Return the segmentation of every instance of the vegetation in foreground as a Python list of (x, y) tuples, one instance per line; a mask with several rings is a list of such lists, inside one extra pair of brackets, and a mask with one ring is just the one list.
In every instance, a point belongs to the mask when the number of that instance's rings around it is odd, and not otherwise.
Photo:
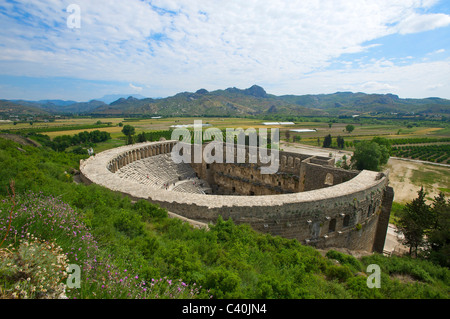
[[(301, 245), (298, 241), (257, 233), (245, 225), (236, 226), (230, 221), (219, 220), (209, 231), (196, 229), (178, 220), (168, 218), (166, 211), (145, 201), (132, 202), (128, 198), (96, 185), (85, 186), (73, 182), (81, 155), (19, 145), (13, 142), (0, 139), (0, 195), (0, 238), (5, 239), (0, 248), (0, 297), (6, 298), (123, 298), (449, 298), (449, 270), (427, 260), (373, 255), (359, 259), (331, 250), (325, 257), (311, 247)], [(64, 268), (70, 263), (82, 267), (80, 289), (68, 289), (65, 285), (67, 278)], [(369, 289), (366, 285), (368, 264), (378, 264), (381, 268), (381, 289)], [(52, 281), (42, 273), (54, 273)], [(46, 253), (36, 255), (37, 250)], [(9, 183), (15, 181), (14, 187)]]

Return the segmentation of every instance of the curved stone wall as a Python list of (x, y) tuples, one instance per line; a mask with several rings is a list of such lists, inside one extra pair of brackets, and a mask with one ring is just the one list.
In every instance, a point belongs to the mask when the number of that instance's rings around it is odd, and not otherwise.
[(295, 154), (280, 152), (281, 163), (292, 162), (292, 170), (297, 166), (304, 179), (298, 192), (285, 194), (257, 196), (209, 195), (183, 193), (143, 186), (131, 180), (121, 178), (113, 173), (125, 165), (150, 156), (171, 152), (177, 140), (136, 144), (112, 149), (98, 154), (80, 163), (81, 176), (85, 183), (94, 183), (127, 195), (135, 199), (146, 199), (163, 207), (169, 211), (190, 219), (202, 222), (215, 222), (220, 215), (224, 219), (232, 218), (235, 223), (248, 223), (256, 230), (295, 239), (318, 248), (335, 247), (343, 247), (354, 250), (382, 251), (386, 234), (393, 195), (392, 189), (388, 185), (388, 174), (369, 171), (352, 173), (335, 185), (324, 185), (325, 188), (315, 189), (315, 182), (307, 179), (315, 179), (319, 176), (327, 181), (327, 175), (335, 170), (327, 159)]

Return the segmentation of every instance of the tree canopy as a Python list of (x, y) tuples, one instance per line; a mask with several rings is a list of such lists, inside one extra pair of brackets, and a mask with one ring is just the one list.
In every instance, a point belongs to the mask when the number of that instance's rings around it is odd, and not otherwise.
[(332, 142), (332, 138), (330, 134), (327, 134), (329, 135), (325, 136), (323, 143), (323, 147), (326, 148), (332, 147), (331, 146)]
[(122, 133), (128, 137), (134, 135), (135, 133), (135, 128), (133, 126), (129, 125), (124, 125), (122, 131)]
[(133, 126), (129, 125), (124, 125), (122, 129), (122, 133), (127, 137), (127, 144), (133, 144), (133, 136), (135, 133), (135, 128)]
[(390, 156), (390, 147), (389, 142), (385, 139), (375, 138), (370, 141), (364, 141), (358, 142), (355, 146), (355, 150), (352, 159), (352, 165), (354, 169), (361, 170), (367, 170), (380, 171), (383, 165), (387, 164)]
[(450, 200), (446, 200), (442, 191), (438, 196), (434, 198), (431, 204), (427, 204), (426, 200), (426, 193), (422, 187), (418, 192), (418, 197), (406, 204), (400, 215), (398, 223), (398, 228), (405, 236), (404, 244), (410, 248), (410, 254), (416, 257), (420, 254), (443, 266), (449, 267), (450, 263)]
[(380, 167), (381, 151), (379, 145), (376, 143), (368, 141), (363, 141), (356, 144), (354, 153), (351, 160), (353, 168), (359, 170), (368, 170), (379, 171)]

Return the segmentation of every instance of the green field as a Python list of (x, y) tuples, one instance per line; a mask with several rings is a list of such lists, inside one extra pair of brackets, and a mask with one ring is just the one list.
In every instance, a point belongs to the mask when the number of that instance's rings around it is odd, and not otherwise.
[[(119, 124), (135, 126), (136, 135), (143, 132), (169, 130), (172, 125), (192, 125), (197, 120), (216, 128), (223, 130), (227, 128), (280, 128), (280, 139), (286, 140), (286, 131), (293, 129), (313, 129), (317, 131), (301, 133), (290, 132), (290, 141), (295, 140), (302, 144), (314, 146), (322, 146), (323, 138), (330, 133), (334, 141), (339, 136), (343, 137), (346, 145), (346, 150), (353, 151), (354, 142), (371, 139), (375, 136), (381, 136), (393, 141), (395, 145), (393, 156), (421, 159), (445, 163), (449, 160), (448, 152), (450, 133), (449, 124), (439, 122), (413, 123), (402, 121), (389, 121), (385, 123), (374, 120), (360, 121), (356, 120), (352, 123), (355, 128), (350, 134), (345, 128), (350, 123), (348, 119), (342, 121), (334, 119), (331, 128), (327, 120), (310, 119), (306, 118), (301, 122), (297, 122), (293, 125), (287, 125), (265, 126), (262, 122), (273, 122), (269, 120), (246, 118), (227, 118), (211, 117), (185, 118), (181, 117), (153, 119), (149, 118), (71, 118), (57, 119), (52, 122), (36, 122), (31, 125), (27, 123), (0, 123), (0, 131), (8, 130), (12, 133), (34, 131), (48, 136), (52, 139), (58, 136), (67, 135), (74, 135), (84, 131), (90, 132), (96, 130), (109, 132), (112, 139), (105, 142), (99, 143), (94, 146), (94, 150), (98, 152), (125, 144), (125, 137), (122, 132), (122, 128)], [(398, 152), (404, 145), (397, 145), (399, 141), (411, 141), (415, 139), (439, 140), (445, 138), (447, 139), (443, 146), (444, 150), (438, 150), (432, 154), (432, 150), (426, 150), (429, 145), (417, 145), (408, 147), (421, 147), (423, 152), (417, 151), (412, 158), (409, 152)]]

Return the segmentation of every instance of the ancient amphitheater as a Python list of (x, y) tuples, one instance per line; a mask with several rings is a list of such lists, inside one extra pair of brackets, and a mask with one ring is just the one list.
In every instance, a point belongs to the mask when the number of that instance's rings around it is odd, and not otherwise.
[[(264, 164), (247, 162), (242, 164), (222, 163), (175, 163), (172, 159), (171, 152), (178, 141), (162, 141), (137, 144), (112, 149), (98, 154), (80, 163), (81, 178), (86, 184), (95, 183), (124, 194), (134, 199), (146, 199), (186, 219), (204, 223), (214, 223), (220, 215), (226, 221), (229, 217), (236, 223), (249, 223), (255, 230), (298, 240), (305, 244), (312, 245), (318, 248), (336, 247), (358, 250), (383, 252), (393, 197), (393, 189), (389, 186), (387, 173), (368, 171), (350, 171), (334, 167), (334, 159), (280, 151), (277, 164), (279, 168), (277, 174), (261, 174), (260, 167)], [(250, 154), (247, 147), (247, 159)]]

